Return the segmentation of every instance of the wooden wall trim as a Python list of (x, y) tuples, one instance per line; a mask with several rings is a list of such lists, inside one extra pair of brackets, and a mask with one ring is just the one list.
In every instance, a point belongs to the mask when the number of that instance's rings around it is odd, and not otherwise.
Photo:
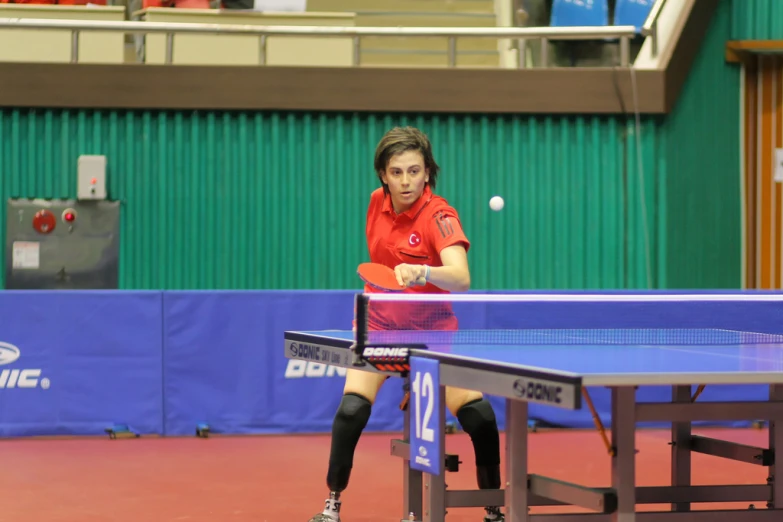
[(745, 276), (744, 287), (749, 288), (757, 288), (757, 259), (758, 239), (756, 235), (759, 220), (757, 218), (759, 210), (757, 205), (758, 185), (756, 170), (757, 161), (758, 119), (757, 107), (758, 103), (759, 80), (758, 61), (749, 61), (744, 66), (745, 70), (743, 92), (743, 113), (744, 117), (742, 122), (744, 139), (743, 155), (744, 191), (744, 207), (745, 239), (744, 246)]
[(774, 175), (775, 149), (783, 147), (783, 60), (780, 56), (756, 56), (755, 64), (748, 60), (745, 65), (744, 103), (745, 107), (744, 129), (745, 139), (744, 170), (745, 224), (745, 284), (746, 288), (783, 289), (783, 187)]
[[(627, 69), (597, 68), (562, 68), (509, 70), (345, 68), (277, 67), (211, 67), (142, 65), (32, 64), (0, 63), (0, 106), (20, 107), (158, 109), (273, 110), (483, 113), (586, 113), (615, 114), (633, 106), (632, 83)], [(666, 109), (664, 93), (664, 71), (637, 71), (639, 110), (644, 113), (663, 113)]]
[(783, 54), (783, 40), (729, 40), (726, 44), (725, 58), (727, 62), (734, 63), (740, 63), (753, 62), (759, 54), (774, 54), (778, 55)]

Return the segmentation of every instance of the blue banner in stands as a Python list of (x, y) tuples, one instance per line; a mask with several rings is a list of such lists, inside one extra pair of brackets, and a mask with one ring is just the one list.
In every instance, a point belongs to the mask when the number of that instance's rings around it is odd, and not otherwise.
[(0, 410), (0, 436), (103, 434), (105, 430), (121, 424), (138, 434), (162, 433), (161, 365), (162, 331), (161, 294), (154, 292), (29, 292), (5, 291), (0, 294), (0, 391), (3, 400)]

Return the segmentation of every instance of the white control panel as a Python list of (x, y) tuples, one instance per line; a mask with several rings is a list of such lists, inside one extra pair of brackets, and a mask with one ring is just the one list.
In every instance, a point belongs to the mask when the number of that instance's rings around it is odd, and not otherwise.
[(81, 155), (78, 159), (78, 183), (77, 198), (80, 200), (105, 200), (107, 196), (106, 185), (106, 169), (107, 161), (106, 156), (100, 155)]

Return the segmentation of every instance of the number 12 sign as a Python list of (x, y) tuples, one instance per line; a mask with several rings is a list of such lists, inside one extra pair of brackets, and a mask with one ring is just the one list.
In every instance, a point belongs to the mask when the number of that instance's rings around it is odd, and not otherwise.
[(434, 475), (440, 475), (442, 466), (441, 449), (441, 434), (445, 428), (440, 425), (439, 365), (438, 361), (416, 357), (411, 357), (410, 364), (410, 375), (411, 399), (409, 404), (411, 409), (410, 430), (409, 438), (410, 442), (410, 467), (414, 469)]

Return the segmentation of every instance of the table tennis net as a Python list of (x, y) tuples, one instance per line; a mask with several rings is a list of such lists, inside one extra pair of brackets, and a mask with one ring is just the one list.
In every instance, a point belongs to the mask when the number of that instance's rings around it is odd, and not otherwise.
[(711, 297), (704, 300), (687, 300), (675, 298), (668, 301), (640, 296), (634, 302), (599, 294), (592, 298), (565, 296), (496, 295), (490, 294), (435, 295), (399, 294), (364, 294), (357, 296), (356, 323), (366, 342), (373, 344), (414, 343), (430, 344), (531, 345), (736, 345), (783, 344), (783, 302), (766, 302), (719, 301)]

